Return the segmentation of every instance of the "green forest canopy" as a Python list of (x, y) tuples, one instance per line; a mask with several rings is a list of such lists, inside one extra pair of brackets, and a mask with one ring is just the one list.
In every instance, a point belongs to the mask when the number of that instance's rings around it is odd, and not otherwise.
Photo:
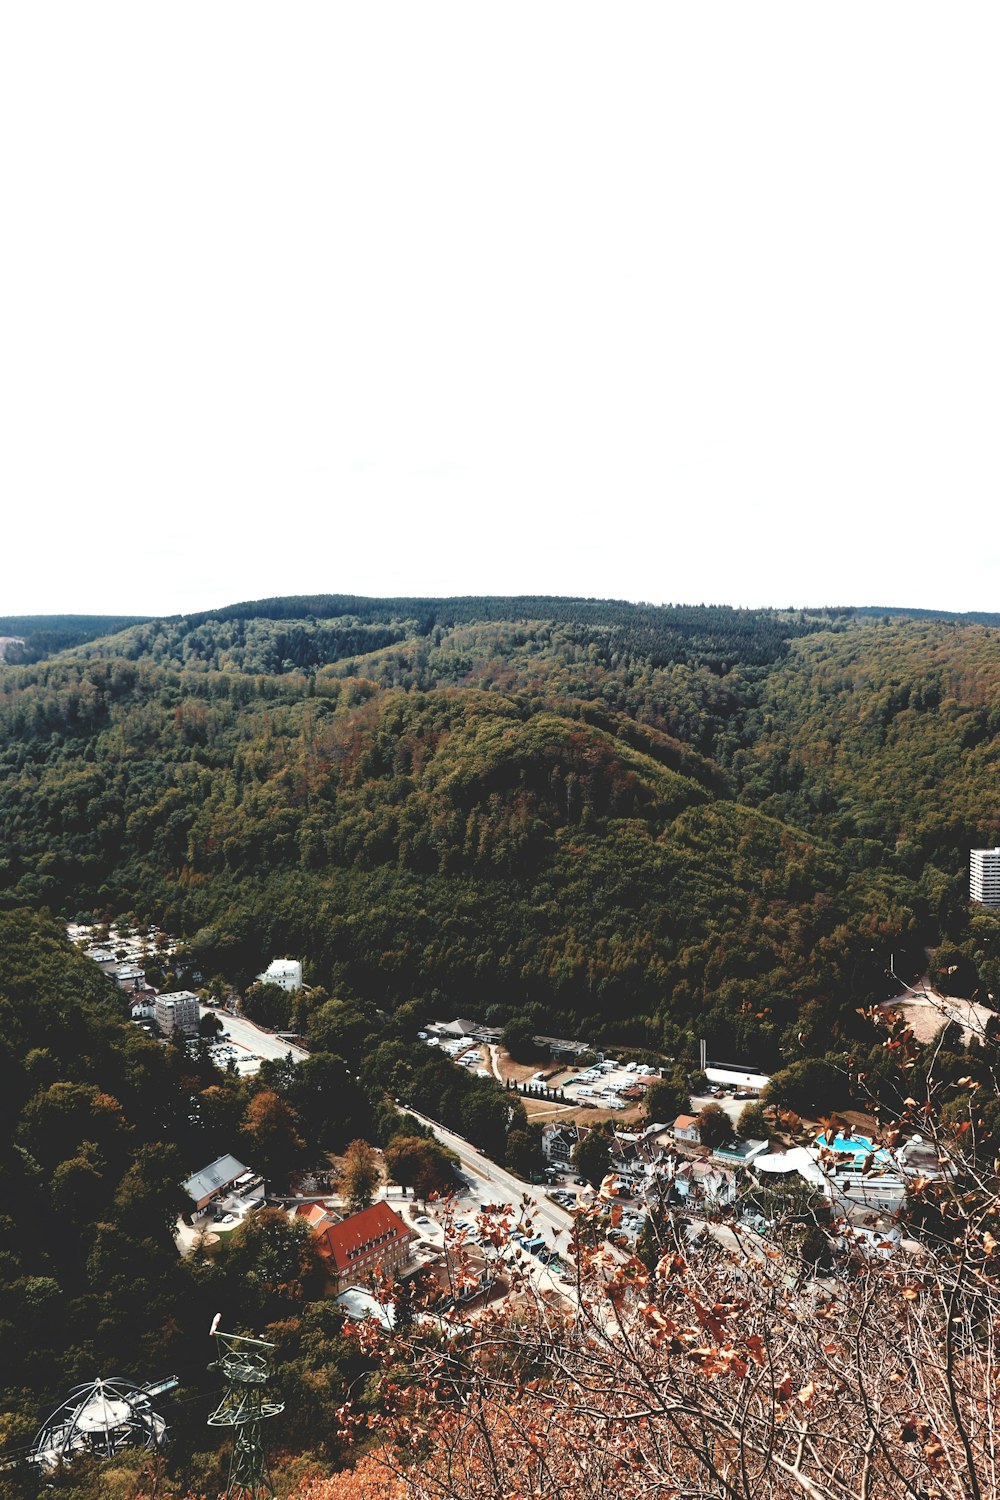
[(774, 1065), (804, 1005), (846, 1015), (881, 986), (888, 953), (962, 934), (966, 847), (996, 837), (989, 783), (996, 736), (997, 635), (989, 626), (834, 612), (777, 612), (545, 599), (373, 600), (326, 597), (259, 602), (183, 619), (143, 622), (33, 665), (0, 671), (0, 831), (4, 835), (0, 899), (68, 910), (136, 908), (200, 942), (208, 961), (247, 975), (269, 950), (301, 950), (319, 981), (383, 1006), (437, 993), (443, 1004), (501, 1017), (536, 1004), (554, 1027), (677, 1044), (690, 1031), (726, 1036), (761, 1065)]
[[(4, 1211), (0, 1218), (0, 1308), (11, 1353), (0, 1392), (6, 1443), (16, 1443), (83, 1367), (107, 1361), (148, 1376), (178, 1364), (192, 1381), (205, 1353), (191, 1341), (220, 1304), (280, 1330), (289, 1381), (315, 1418), (315, 1368), (349, 1364), (337, 1328), (246, 1273), (265, 1253), (280, 1266), (301, 1251), (270, 1225), (209, 1268), (179, 1263), (169, 1233), (180, 1178), (226, 1148), (279, 1172), (361, 1134), (384, 1143), (402, 1126), (384, 1092), (439, 1115), (496, 1155), (525, 1122), (500, 1090), (411, 1045), (428, 1014), (452, 1011), (502, 1025), (516, 1015), (545, 1032), (641, 1046), (692, 1061), (699, 1038), (815, 1092), (801, 1061), (851, 1047), (874, 1076), (882, 1059), (856, 1009), (893, 990), (884, 969), (922, 971), (925, 945), (937, 945), (936, 972), (961, 991), (1000, 996), (1000, 916), (967, 903), (967, 848), (1000, 842), (995, 786), (1000, 753), (1000, 651), (995, 623), (852, 611), (770, 612), (556, 600), (371, 601), (332, 598), (259, 603), (181, 620), (133, 622), (103, 638), (81, 623), (77, 639), (0, 670), (0, 980)], [(182, 935), (188, 968), (246, 983), (275, 952), (301, 954), (314, 989), (294, 1015), (314, 1049), (300, 1070), (272, 1068), (250, 1084), (222, 1078), (207, 1060), (153, 1044), (128, 1024), (98, 970), (70, 951), (46, 909), (63, 917), (129, 913)], [(977, 1076), (978, 1062), (951, 1037), (935, 1063), (950, 1078)]]

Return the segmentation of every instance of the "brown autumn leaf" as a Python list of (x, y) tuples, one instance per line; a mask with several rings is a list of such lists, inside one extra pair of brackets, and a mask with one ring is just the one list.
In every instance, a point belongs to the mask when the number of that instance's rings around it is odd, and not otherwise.
[(718, 1342), (722, 1342), (725, 1337), (725, 1330), (719, 1319), (699, 1302), (693, 1295), (691, 1301), (699, 1322), (709, 1331)]
[(935, 1433), (931, 1432), (923, 1447), (924, 1456), (929, 1468), (936, 1470), (942, 1467), (945, 1456), (945, 1449), (939, 1437)]
[(659, 1260), (655, 1269), (656, 1276), (665, 1278), (683, 1274), (686, 1268), (686, 1263), (683, 1257), (677, 1253), (668, 1253)]

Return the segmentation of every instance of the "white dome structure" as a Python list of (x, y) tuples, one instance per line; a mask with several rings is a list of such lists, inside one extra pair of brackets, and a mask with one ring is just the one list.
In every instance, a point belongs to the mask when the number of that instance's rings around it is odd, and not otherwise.
[[(76, 1387), (65, 1402), (54, 1412), (38, 1433), (32, 1451), (34, 1461), (49, 1469), (70, 1461), (77, 1455), (110, 1457), (125, 1449), (136, 1448), (154, 1449), (163, 1445), (167, 1423), (150, 1405), (151, 1390), (118, 1377), (109, 1377)], [(168, 1382), (154, 1388), (161, 1391)]]

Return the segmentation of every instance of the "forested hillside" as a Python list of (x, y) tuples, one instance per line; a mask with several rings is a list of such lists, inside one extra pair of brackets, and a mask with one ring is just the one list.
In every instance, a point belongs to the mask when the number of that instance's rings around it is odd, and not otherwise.
[[(178, 1262), (169, 1233), (180, 1177), (227, 1149), (280, 1177), (361, 1135), (384, 1145), (404, 1127), (386, 1090), (431, 1111), (510, 1164), (529, 1143), (511, 1096), (411, 1043), (423, 1019), (456, 1013), (609, 1043), (650, 1047), (693, 1064), (702, 1035), (714, 1053), (773, 1069), (835, 1051), (874, 1080), (887, 1061), (857, 1010), (894, 989), (885, 968), (921, 973), (927, 944), (952, 989), (1000, 996), (1000, 918), (966, 902), (968, 846), (999, 842), (1000, 636), (988, 622), (635, 607), (588, 600), (308, 600), (240, 606), (196, 619), (141, 623), (32, 663), (0, 666), (0, 1012), (5, 1208), (0, 1215), (0, 1303), (10, 1352), (0, 1395), (6, 1450), (24, 1443), (47, 1403), (92, 1363), (139, 1368), (146, 1379), (178, 1363), (197, 1397), (205, 1350), (192, 1341), (220, 1305), (251, 1326), (275, 1328), (293, 1416), (284, 1428), (290, 1451), (337, 1458), (334, 1408), (361, 1365), (326, 1302), (306, 1307), (316, 1270), (282, 1220), (262, 1221), (209, 1263)], [(113, 991), (95, 968), (68, 950), (55, 917), (132, 915), (182, 936), (184, 972), (245, 984), (276, 953), (301, 955), (312, 988), (273, 1021), (302, 1028), (312, 1051), (299, 1069), (269, 1064), (250, 1082), (220, 1075), (206, 1057), (154, 1044), (121, 1019)], [(178, 1450), (178, 1472), (199, 1488), (215, 1483), (219, 1453)], [(968, 1082), (979, 1064), (952, 1039), (935, 1064)]]
[(198, 1071), (177, 1049), (163, 1049), (122, 1019), (116, 994), (95, 966), (71, 951), (54, 924), (23, 911), (0, 916), (0, 1181), (0, 1324), (4, 1346), (0, 1410), (19, 1409), (20, 1420), (7, 1419), (0, 1443), (5, 1449), (29, 1438), (47, 1400), (52, 1400), (96, 1359), (161, 1374), (175, 1361), (187, 1362), (187, 1333), (172, 1318), (186, 1282), (170, 1237), (172, 1222), (184, 1204), (178, 1184), (187, 1173), (189, 1091)]
[(995, 627), (907, 621), (881, 624), (859, 623), (849, 633), (820, 635), (797, 642), (762, 691), (753, 724), (753, 769), (744, 761), (747, 794), (766, 803), (777, 815), (796, 818), (841, 840), (872, 839), (898, 856), (901, 867), (918, 876), (928, 858), (952, 870), (965, 865), (969, 844), (995, 845), (1000, 839), (1000, 802), (995, 795), (1000, 744), (1000, 637)]
[[(1000, 653), (992, 626), (954, 621), (621, 604), (594, 600), (364, 600), (334, 596), (238, 605), (204, 616), (138, 624), (34, 665), (0, 669), (0, 900), (69, 912), (134, 910), (188, 936), (207, 968), (247, 976), (269, 951), (301, 950), (317, 982), (389, 1008), (414, 997), (501, 1021), (528, 1006), (551, 1028), (683, 1049), (700, 1033), (771, 1067), (800, 1028), (803, 1006), (836, 1027), (882, 987), (887, 953), (938, 941), (966, 942), (966, 848), (1000, 837), (993, 771), (1000, 748)], [(974, 949), (988, 968), (993, 948), (978, 935)]]
[(137, 621), (135, 616), (101, 615), (97, 616), (60, 615), (56, 616), (16, 616), (0, 617), (0, 639), (9, 638), (5, 649), (0, 650), (0, 660), (20, 664), (33, 662), (74, 646), (121, 630)]

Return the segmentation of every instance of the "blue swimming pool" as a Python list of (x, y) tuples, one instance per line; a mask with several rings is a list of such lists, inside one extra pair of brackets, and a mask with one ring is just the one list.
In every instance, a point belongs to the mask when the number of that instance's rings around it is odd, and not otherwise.
[(852, 1155), (859, 1164), (866, 1157), (874, 1153), (875, 1160), (880, 1163), (890, 1163), (892, 1159), (891, 1155), (885, 1148), (877, 1147), (870, 1138), (860, 1134), (856, 1134), (846, 1137), (838, 1132), (831, 1141), (827, 1139), (825, 1132), (819, 1132), (814, 1143), (817, 1147), (829, 1149), (839, 1154)]

